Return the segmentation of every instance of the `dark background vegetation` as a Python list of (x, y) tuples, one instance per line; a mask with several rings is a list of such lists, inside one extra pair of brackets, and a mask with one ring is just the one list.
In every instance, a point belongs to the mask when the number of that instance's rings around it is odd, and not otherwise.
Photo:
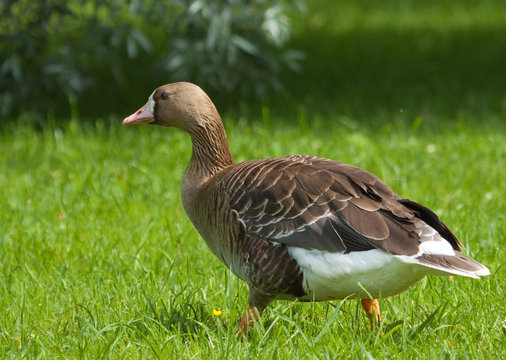
[(196, 82), (225, 103), (233, 104), (241, 96), (258, 98), (266, 95), (271, 89), (281, 89), (280, 74), (283, 67), (296, 68), (301, 53), (284, 48), (290, 33), (290, 25), (285, 11), (300, 6), (297, 1), (255, 1), (251, 2), (231, 0), (201, 1), (197, 0), (186, 1), (56, 0), (21, 0), (17, 1), (7, 0), (0, 7), (1, 24), (0, 67), (0, 105), (2, 115), (34, 114), (38, 116), (64, 116), (72, 112), (88, 117), (120, 112), (130, 104), (146, 97), (155, 87), (168, 82), (184, 80)]
[(155, 87), (168, 82), (184, 80), (196, 82), (208, 92), (221, 110), (234, 113), (247, 112), (267, 105), (276, 113), (296, 114), (300, 106), (323, 115), (336, 111), (351, 116), (395, 115), (405, 111), (411, 118), (443, 115), (457, 117), (506, 116), (506, 17), (489, 15), (506, 9), (502, 1), (394, 1), (380, 2), (367, 0), (330, 2), (317, 0), (306, 4), (301, 1), (189, 1), (51, 0), (47, 1), (5, 0), (0, 5), (0, 113), (4, 119), (27, 118), (32, 121), (76, 115), (88, 119), (111, 115), (122, 116), (139, 106)]

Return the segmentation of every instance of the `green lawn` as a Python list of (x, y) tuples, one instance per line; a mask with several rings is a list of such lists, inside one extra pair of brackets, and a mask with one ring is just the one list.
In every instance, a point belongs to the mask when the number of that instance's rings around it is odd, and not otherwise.
[[(233, 110), (223, 115), (235, 161), (299, 153), (318, 155), (357, 165), (378, 175), (401, 195), (434, 209), (466, 246), (466, 252), (490, 268), (492, 275), (481, 280), (427, 277), (405, 293), (381, 301), (384, 323), (371, 332), (358, 301), (316, 303), (274, 302), (246, 341), (235, 338), (235, 328), (247, 304), (247, 286), (232, 275), (211, 253), (188, 221), (179, 199), (180, 180), (191, 151), (189, 137), (178, 130), (151, 126), (122, 127), (119, 121), (146, 101), (125, 105), (125, 113), (110, 119), (55, 121), (41, 127), (19, 121), (0, 125), (0, 358), (53, 358), (266, 359), (402, 358), (489, 359), (506, 358), (505, 262), (506, 94), (499, 61), (506, 58), (499, 37), (503, 4), (498, 1), (446, 10), (439, 13), (394, 1), (387, 12), (376, 7), (367, 13), (369, 2), (343, 2), (335, 21), (316, 4), (314, 13), (301, 23), (294, 43), (309, 47), (310, 33), (341, 40), (340, 46), (320, 48), (308, 56), (306, 72), (287, 81), (293, 98), (274, 99), (261, 109)], [(369, 45), (367, 36), (356, 38), (345, 35), (371, 32), (371, 26), (398, 37), (377, 36), (376, 46)], [(431, 58), (443, 48), (447, 55), (466, 53), (455, 66)], [(465, 45), (474, 43), (461, 30), (476, 35), (479, 47), (475, 54)], [(414, 37), (405, 50), (403, 29)], [(446, 41), (432, 48), (430, 39)], [(213, 314), (214, 308), (224, 311), (219, 318)], [(394, 67), (400, 56), (405, 67)], [(326, 50), (337, 58), (322, 58)], [(410, 60), (410, 49), (420, 56)], [(367, 63), (376, 56), (384, 61)], [(332, 59), (338, 59), (333, 72)]]
[[(484, 280), (428, 278), (399, 296), (383, 300), (384, 324), (372, 333), (357, 301), (310, 304), (275, 302), (265, 314), (263, 327), (241, 344), (233, 333), (247, 302), (247, 288), (227, 271), (206, 247), (185, 216), (179, 200), (179, 182), (190, 152), (189, 138), (178, 130), (149, 126), (123, 128), (117, 120), (81, 126), (75, 120), (62, 127), (49, 126), (40, 132), (29, 126), (3, 128), (0, 146), (0, 207), (0, 295), (0, 332), (3, 357), (50, 358), (157, 358), (250, 358), (333, 357), (369, 355), (380, 358), (398, 354), (403, 358), (421, 357), (476, 358), (499, 358), (505, 355), (504, 345), (506, 312), (504, 308), (505, 266), (504, 192), (506, 135), (495, 126), (468, 124), (433, 128), (396, 125), (372, 131), (373, 126), (355, 127), (316, 121), (312, 127), (239, 123), (229, 127), (230, 144), (237, 160), (293, 153), (312, 153), (352, 163), (378, 174), (403, 196), (420, 201), (436, 210), (467, 247), (467, 252), (490, 267), (493, 274)], [(223, 309), (223, 315), (216, 319), (212, 309)]]

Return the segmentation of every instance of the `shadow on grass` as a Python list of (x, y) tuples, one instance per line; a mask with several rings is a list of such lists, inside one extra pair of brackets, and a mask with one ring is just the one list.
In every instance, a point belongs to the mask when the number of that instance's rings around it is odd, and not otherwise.
[(150, 323), (157, 327), (163, 331), (177, 331), (182, 335), (197, 335), (203, 330), (207, 331), (216, 327), (216, 322), (212, 315), (207, 312), (204, 304), (200, 302), (188, 303), (190, 302), (181, 303), (175, 302), (169, 309), (163, 301), (158, 301), (157, 305), (153, 304), (150, 298), (146, 297), (147, 302), (145, 311), (143, 317), (145, 322), (137, 323), (138, 331), (147, 331), (146, 325)]
[[(491, 26), (487, 27), (451, 27), (446, 29), (416, 28), (405, 30), (388, 27), (366, 30), (354, 28), (345, 32), (334, 33), (321, 29), (302, 31), (292, 42), (291, 47), (305, 51), (307, 58), (303, 65), (303, 71), (296, 76), (290, 75), (285, 76), (286, 92), (284, 99), (285, 105), (299, 104), (327, 116), (331, 112), (363, 117), (391, 116), (403, 111), (416, 116), (431, 116), (435, 114), (453, 117), (469, 117), (481, 122), (485, 116), (506, 116), (506, 27)], [(274, 107), (282, 108), (282, 102), (272, 98)]]

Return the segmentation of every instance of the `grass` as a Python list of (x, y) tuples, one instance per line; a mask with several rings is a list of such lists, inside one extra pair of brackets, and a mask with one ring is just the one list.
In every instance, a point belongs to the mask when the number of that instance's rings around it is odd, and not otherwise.
[[(505, 261), (505, 224), (506, 133), (503, 83), (499, 31), (502, 2), (459, 5), (433, 12), (416, 2), (394, 3), (387, 9), (369, 8), (370, 2), (343, 2), (341, 7), (324, 12), (316, 2), (314, 13), (299, 25), (296, 42), (308, 46), (312, 34), (340, 40), (341, 46), (313, 47), (305, 73), (286, 82), (293, 91), (291, 100), (280, 97), (257, 110), (236, 116), (233, 111), (223, 116), (235, 161), (296, 153), (314, 154), (353, 164), (377, 174), (402, 196), (421, 202), (436, 211), (466, 246), (465, 251), (491, 268), (492, 276), (480, 280), (428, 277), (404, 293), (381, 301), (385, 323), (371, 332), (357, 300), (320, 303), (274, 302), (246, 341), (235, 338), (235, 327), (247, 304), (247, 288), (212, 255), (185, 215), (179, 199), (179, 183), (191, 150), (188, 136), (176, 130), (145, 126), (123, 128), (119, 118), (47, 123), (42, 127), (17, 121), (0, 127), (0, 358), (77, 359), (123, 358), (186, 359), (399, 358), (492, 359), (506, 358)], [(446, 55), (469, 54), (455, 67), (431, 58), (445, 48)], [(125, 105), (125, 114), (134, 111), (145, 100), (140, 98), (138, 104)], [(382, 58), (383, 63), (368, 66), (367, 59)], [(477, 41), (479, 48), (476, 53), (466, 49)], [(483, 68), (483, 80), (471, 70)], [(415, 40), (406, 43), (404, 29)], [(213, 314), (214, 308), (224, 311), (219, 318)], [(375, 46), (367, 39), (375, 33)], [(404, 82), (398, 89), (396, 76)]]
[[(357, 129), (315, 120), (310, 129), (298, 126), (237, 123), (229, 127), (230, 143), (237, 160), (290, 153), (313, 153), (359, 165), (379, 175), (401, 194), (433, 207), (460, 237), (470, 254), (489, 266), (493, 274), (483, 280), (427, 278), (402, 295), (382, 300), (385, 323), (371, 333), (357, 301), (310, 304), (277, 301), (267, 310), (261, 327), (246, 342), (238, 342), (233, 333), (247, 301), (247, 287), (228, 272), (208, 250), (187, 219), (179, 202), (179, 182), (191, 149), (187, 136), (176, 130), (148, 126), (123, 128), (117, 121), (99, 121), (93, 125), (73, 121), (61, 127), (49, 126), (39, 132), (28, 126), (4, 127), (0, 149), (1, 174), (0, 261), (0, 333), (3, 357), (46, 358), (262, 358), (389, 357), (500, 358), (505, 356), (504, 263), (504, 192), (506, 133), (490, 126), (469, 124), (456, 127), (397, 126), (376, 131), (367, 126)], [(224, 310), (219, 318), (213, 315), (213, 309)]]

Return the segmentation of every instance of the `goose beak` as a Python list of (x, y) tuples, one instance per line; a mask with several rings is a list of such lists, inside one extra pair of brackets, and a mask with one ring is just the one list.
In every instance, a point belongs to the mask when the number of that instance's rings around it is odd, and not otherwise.
[(122, 123), (124, 125), (128, 125), (140, 123), (150, 123), (154, 122), (154, 117), (150, 110), (150, 104), (148, 100), (148, 103), (131, 115), (125, 118)]

